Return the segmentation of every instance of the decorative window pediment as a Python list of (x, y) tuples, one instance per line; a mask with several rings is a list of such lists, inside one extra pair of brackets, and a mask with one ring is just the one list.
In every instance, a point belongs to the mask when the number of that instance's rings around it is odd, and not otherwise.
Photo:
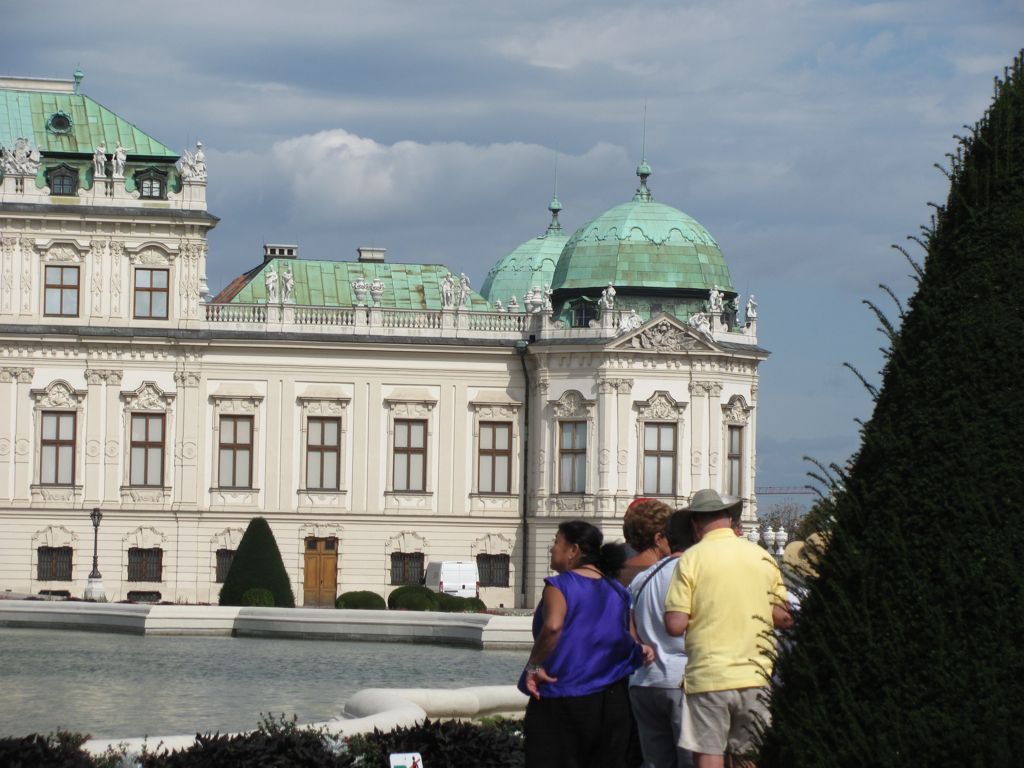
[(37, 408), (50, 410), (57, 409), (79, 409), (84, 402), (87, 392), (83, 390), (77, 390), (64, 380), (56, 380), (44, 388), (30, 390), (30, 394), (34, 400)]
[(643, 421), (682, 421), (687, 403), (676, 401), (668, 392), (660, 390), (653, 393), (647, 400), (635, 402), (639, 418)]
[(123, 545), (122, 550), (125, 551), (129, 548), (148, 549), (163, 548), (167, 539), (166, 535), (157, 530), (155, 527), (140, 526), (124, 536), (122, 540)]
[(552, 401), (552, 405), (555, 416), (560, 419), (581, 418), (587, 418), (590, 414), (595, 404), (594, 400), (587, 400), (578, 390), (567, 390), (558, 400)]
[(385, 544), (385, 551), (387, 555), (393, 552), (425, 552), (428, 546), (428, 541), (423, 537), (412, 531), (402, 531), (389, 538)]
[(471, 553), (474, 557), (480, 554), (488, 554), (493, 555), (504, 554), (508, 555), (512, 553), (513, 549), (513, 542), (508, 538), (502, 534), (494, 533), (490, 533), (476, 539), (471, 545)]
[(749, 422), (752, 406), (748, 406), (743, 395), (735, 395), (722, 407), (724, 423), (735, 425), (745, 425)]
[(120, 396), (128, 411), (149, 411), (166, 412), (170, 407), (176, 394), (164, 392), (157, 384), (151, 382), (145, 382), (133, 391), (121, 391)]
[(52, 547), (74, 547), (78, 540), (78, 535), (63, 526), (55, 525), (51, 525), (34, 533), (31, 540), (33, 550), (41, 546)]

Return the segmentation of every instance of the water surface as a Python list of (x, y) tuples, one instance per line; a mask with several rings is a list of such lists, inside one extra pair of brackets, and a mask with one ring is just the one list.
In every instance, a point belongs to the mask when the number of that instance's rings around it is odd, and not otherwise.
[(518, 651), (489, 651), (422, 645), (248, 638), (135, 636), (68, 631), (0, 628), (0, 736), (45, 733), (61, 728), (107, 738), (253, 729), (263, 713), (297, 714), (300, 722), (323, 721), (340, 714), (346, 698), (366, 687), (451, 687), (514, 684), (528, 654)]

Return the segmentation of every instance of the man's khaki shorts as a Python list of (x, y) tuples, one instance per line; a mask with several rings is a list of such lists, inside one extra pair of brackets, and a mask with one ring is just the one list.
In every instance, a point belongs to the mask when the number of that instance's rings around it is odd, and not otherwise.
[(680, 746), (693, 752), (710, 755), (734, 754), (739, 755), (752, 751), (754, 733), (759, 719), (767, 725), (770, 715), (765, 698), (766, 688), (754, 687), (741, 689), (686, 694), (684, 699), (682, 731)]

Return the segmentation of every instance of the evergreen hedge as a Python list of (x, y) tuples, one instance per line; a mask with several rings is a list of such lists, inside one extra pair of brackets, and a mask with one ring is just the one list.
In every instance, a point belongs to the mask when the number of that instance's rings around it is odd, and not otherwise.
[(246, 590), (242, 596), (242, 602), (244, 606), (267, 607), (274, 607), (274, 597), (272, 592), (268, 589), (256, 587)]
[(335, 604), (336, 608), (342, 609), (386, 610), (387, 606), (385, 600), (377, 593), (370, 591), (349, 591), (341, 594), (336, 600)]
[(439, 610), (438, 594), (423, 586), (415, 585), (405, 585), (397, 588), (390, 593), (387, 600), (388, 609), (397, 609), (419, 611), (435, 611)]
[(269, 590), (273, 596), (273, 605), (280, 607), (294, 607), (295, 603), (290, 580), (286, 571), (274, 536), (267, 521), (262, 516), (251, 519), (235, 554), (220, 593), (219, 605), (245, 606), (244, 596), (247, 591), (257, 587)]
[(771, 704), (773, 726), (763, 734), (760, 768), (815, 766), (1020, 766), (1024, 749), (1024, 655), (1019, 648), (1024, 632), (1024, 422), (1020, 410), (1024, 356), (1024, 70), (1020, 56), (997, 84), (990, 109), (949, 158), (950, 195), (920, 239), (926, 254), (915, 294), (895, 322), (871, 304), (890, 341), (882, 380), (870, 421), (862, 427), (860, 449), (846, 467), (834, 467), (832, 495), (816, 516), (829, 545), (779, 660)]

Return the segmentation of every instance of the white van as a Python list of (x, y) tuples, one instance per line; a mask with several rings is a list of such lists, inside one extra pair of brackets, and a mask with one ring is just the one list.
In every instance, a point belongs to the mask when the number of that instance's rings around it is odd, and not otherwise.
[(436, 592), (462, 597), (479, 597), (479, 575), (476, 563), (471, 561), (438, 561), (427, 563), (424, 583), (426, 587)]

